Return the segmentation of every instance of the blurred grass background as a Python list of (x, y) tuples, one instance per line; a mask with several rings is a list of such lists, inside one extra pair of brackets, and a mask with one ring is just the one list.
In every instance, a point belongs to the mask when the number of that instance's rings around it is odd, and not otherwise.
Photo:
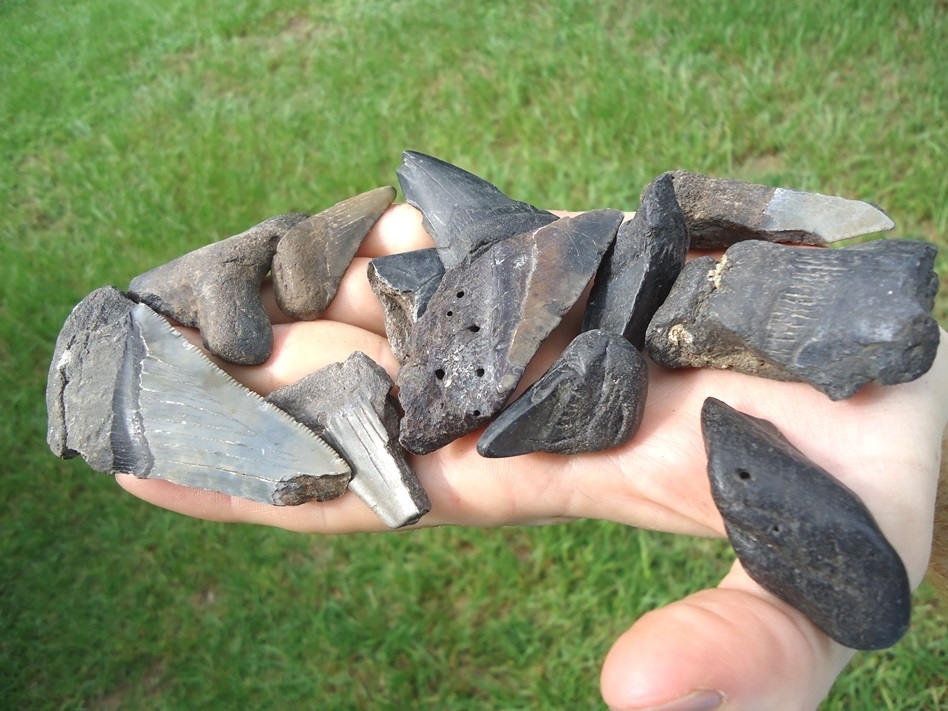
[[(870, 200), (883, 206), (898, 224), (895, 234), (939, 244), (938, 273), (948, 275), (948, 127), (948, 16), (944, 2), (847, 0), (668, 2), (500, 2), (429, 0), (227, 0), (94, 0), (47, 3), (8, 0), (0, 4), (0, 368), (2, 475), (0, 479), (0, 707), (14, 709), (403, 709), (599, 709), (598, 668), (612, 641), (641, 613), (718, 581), (732, 560), (726, 543), (673, 537), (590, 521), (542, 529), (446, 530), (327, 538), (195, 521), (142, 504), (78, 461), (57, 461), (45, 447), (44, 383), (55, 337), (70, 308), (98, 285), (118, 285), (159, 263), (283, 211), (318, 211), (355, 193), (393, 182), (403, 148), (434, 154), (482, 175), (516, 198), (554, 209), (635, 208), (641, 187), (663, 170), (678, 168)], [(825, 709), (948, 709), (944, 608), (925, 586), (917, 594), (912, 632), (890, 651), (858, 655), (824, 704)], [(935, 312), (948, 324), (948, 294), (943, 289)]]

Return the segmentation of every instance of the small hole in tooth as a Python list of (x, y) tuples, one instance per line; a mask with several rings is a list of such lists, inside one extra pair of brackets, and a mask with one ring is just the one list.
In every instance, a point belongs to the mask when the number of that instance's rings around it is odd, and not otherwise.
[(749, 471), (743, 470), (737, 470), (737, 474), (741, 480), (750, 480), (752, 477)]
[(445, 371), (443, 369), (439, 368), (435, 370), (435, 376), (438, 380), (442, 380), (443, 379), (445, 375)]
[(446, 315), (450, 317), (451, 316), (453, 316), (453, 311), (450, 310), (446, 312)]
[(771, 531), (774, 533), (780, 533), (781, 529), (780, 524), (776, 524), (772, 526)]
[(462, 290), (456, 293), (457, 298), (460, 298), (464, 297), (465, 292)]
[(474, 415), (472, 416), (478, 417), (481, 415), (481, 411), (479, 410), (474, 410), (472, 414)]
[(475, 333), (479, 331), (480, 327), (477, 325), (472, 325), (468, 327), (468, 331)]
[(476, 377), (483, 377), (485, 374), (485, 369), (481, 367), (480, 367), (475, 370)]

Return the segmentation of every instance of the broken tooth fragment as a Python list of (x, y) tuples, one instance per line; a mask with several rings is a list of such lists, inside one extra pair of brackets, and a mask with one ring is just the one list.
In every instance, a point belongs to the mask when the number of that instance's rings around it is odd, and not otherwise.
[(338, 497), (344, 493), (352, 472), (344, 460), (315, 434), (220, 370), (146, 305), (134, 303), (118, 290), (107, 286), (90, 294), (73, 311), (61, 331), (51, 367), (47, 393), (50, 448), (64, 459), (80, 454), (94, 470), (111, 473), (126, 473), (224, 493), (269, 504), (290, 505)]
[(715, 178), (684, 171), (673, 171), (676, 194), (687, 223), (692, 249), (724, 248), (740, 240), (753, 239), (787, 243), (821, 245), (853, 237), (892, 229), (895, 223), (879, 208), (867, 202), (809, 192), (749, 183), (733, 179)]
[(727, 534), (744, 569), (762, 587), (802, 612), (820, 629), (841, 644), (856, 649), (880, 649), (894, 645), (909, 628), (911, 605), (910, 585), (904, 564), (857, 495), (791, 445), (772, 423), (740, 412), (713, 397), (704, 402), (701, 419), (713, 499), (723, 518)]

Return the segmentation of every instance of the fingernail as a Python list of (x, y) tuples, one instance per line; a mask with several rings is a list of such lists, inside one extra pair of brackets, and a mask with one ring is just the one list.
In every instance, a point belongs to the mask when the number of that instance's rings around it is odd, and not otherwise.
[(631, 709), (627, 711), (712, 711), (721, 707), (724, 701), (723, 695), (716, 691), (704, 690), (699, 690), (671, 702), (657, 706), (645, 707)]

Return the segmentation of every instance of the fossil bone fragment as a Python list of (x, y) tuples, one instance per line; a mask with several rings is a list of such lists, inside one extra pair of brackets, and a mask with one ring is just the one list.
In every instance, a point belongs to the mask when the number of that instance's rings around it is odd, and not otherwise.
[(421, 211), (423, 218), (423, 225), (435, 242), (441, 259), (446, 269), (456, 266), (469, 257), (479, 254), (492, 244), (506, 238), (535, 230), (558, 219), (555, 215), (510, 198), (489, 182), (465, 170), (436, 158), (413, 151), (404, 151), (402, 165), (396, 171), (406, 201)]
[(895, 384), (917, 379), (931, 367), (938, 346), (940, 329), (931, 315), (939, 280), (933, 270), (935, 248), (928, 243), (901, 239), (879, 240), (842, 249), (819, 249), (754, 241), (739, 242), (728, 249), (719, 263), (708, 257), (696, 259), (685, 266), (667, 300), (654, 315), (647, 334), (647, 352), (656, 363), (671, 367), (717, 367), (775, 379), (807, 382), (835, 400), (851, 397), (864, 383)]
[(592, 329), (577, 336), (544, 375), (503, 411), (487, 428), (478, 441), (477, 450), (484, 457), (506, 457), (535, 452), (570, 454), (601, 451), (621, 445), (633, 437), (643, 417), (648, 385), (648, 367), (638, 350), (619, 334)]
[(745, 570), (761, 586), (805, 614), (818, 627), (841, 644), (856, 649), (881, 649), (895, 644), (909, 628), (911, 603), (910, 586), (904, 564), (858, 496), (792, 446), (771, 422), (740, 413), (717, 399), (707, 398), (702, 409), (702, 424), (713, 498), (724, 519), (727, 534)]
[(67, 458), (80, 454), (97, 471), (131, 474), (224, 493), (275, 505), (295, 505), (311, 500), (326, 500), (343, 494), (350, 477), (349, 467), (328, 445), (309, 430), (232, 379), (171, 328), (167, 322), (144, 304), (134, 304), (116, 289), (109, 287), (93, 292), (75, 308), (62, 329), (51, 366), (47, 396), (50, 419), (48, 441), (55, 454)]
[(271, 393), (266, 399), (311, 429), (339, 451), (352, 468), (353, 476), (348, 487), (375, 512), (388, 527), (395, 528), (416, 523), (432, 506), (421, 484), (408, 463), (403, 450), (398, 443), (398, 408), (389, 394), (393, 384), (386, 372), (362, 352), (356, 352), (343, 363), (331, 364), (298, 381)]
[(675, 195), (671, 174), (665, 173), (657, 178), (643, 190), (639, 207), (632, 219), (620, 225), (613, 247), (607, 252), (597, 273), (584, 315), (583, 330), (600, 329), (624, 335), (636, 348), (643, 348), (648, 324), (654, 313), (666, 298), (685, 262), (689, 243), (687, 228)]
[(374, 258), (368, 263), (367, 276), (370, 286), (382, 305), (385, 328), (393, 353), (400, 363), (405, 361), (411, 333), (417, 321), (425, 311), (428, 302), (437, 289), (445, 270), (435, 248), (429, 248)]
[(894, 223), (883, 211), (870, 203), (815, 193), (748, 183), (732, 179), (714, 178), (685, 171), (673, 171), (676, 194), (687, 223), (692, 249), (724, 248), (740, 240), (753, 239), (802, 244), (821, 245), (853, 237), (893, 229)]
[(448, 270), (412, 333), (408, 358), (398, 375), (399, 399), (405, 413), (401, 427), (400, 441), (411, 453), (427, 453), (479, 427), (494, 416), (514, 390), (526, 366), (542, 342), (579, 297), (598, 266), (621, 221), (622, 213), (615, 210), (597, 210), (560, 220), (528, 233), (498, 242), (480, 256), (452, 270)]
[(298, 223), (279, 239), (272, 262), (272, 273), (274, 293), (279, 308), (287, 315), (300, 320), (313, 320), (327, 308), (337, 292), (341, 280), (364, 238), (395, 198), (395, 188), (387, 186), (363, 193), (343, 201)]
[(277, 243), (284, 234), (308, 216), (301, 213), (288, 213), (267, 220), (240, 234), (195, 250), (134, 278), (129, 287), (129, 296), (184, 325), (200, 329), (204, 345), (210, 353), (232, 363), (257, 366), (269, 359), (273, 341), (272, 327), (260, 297), (260, 284), (269, 271)]

